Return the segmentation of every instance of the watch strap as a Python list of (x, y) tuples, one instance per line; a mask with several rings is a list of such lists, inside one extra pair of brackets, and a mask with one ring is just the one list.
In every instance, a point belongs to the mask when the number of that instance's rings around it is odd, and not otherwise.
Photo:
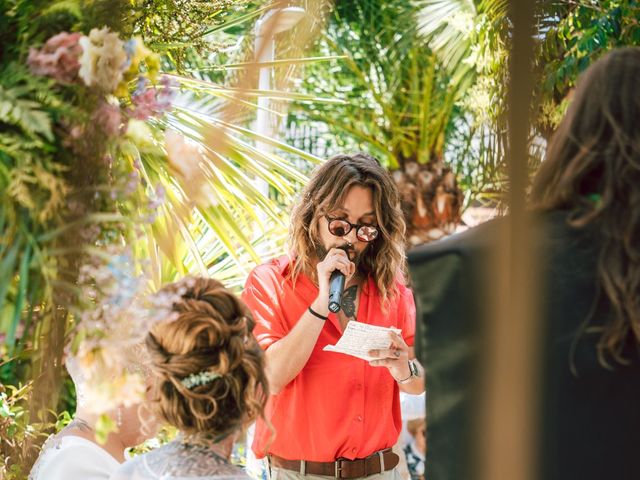
[(409, 359), (408, 363), (410, 374), (406, 379), (397, 380), (398, 385), (399, 384), (403, 384), (408, 383), (418, 376), (418, 368), (414, 361)]

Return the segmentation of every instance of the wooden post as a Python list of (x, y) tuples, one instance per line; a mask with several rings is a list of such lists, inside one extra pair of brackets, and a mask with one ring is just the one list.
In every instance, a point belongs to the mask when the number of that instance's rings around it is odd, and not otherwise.
[(528, 142), (534, 80), (532, 75), (533, 55), (533, 17), (535, 2), (528, 0), (510, 0), (509, 17), (512, 26), (511, 49), (509, 60), (508, 110), (508, 143), (507, 158), (509, 177), (509, 224), (502, 236), (494, 263), (494, 278), (488, 279), (493, 285), (486, 357), (481, 405), (481, 418), (477, 441), (479, 456), (479, 478), (486, 480), (532, 480), (536, 478), (536, 449), (539, 346), (538, 335), (540, 327), (535, 307), (539, 289), (533, 254), (533, 230), (526, 215), (525, 189), (527, 184)]

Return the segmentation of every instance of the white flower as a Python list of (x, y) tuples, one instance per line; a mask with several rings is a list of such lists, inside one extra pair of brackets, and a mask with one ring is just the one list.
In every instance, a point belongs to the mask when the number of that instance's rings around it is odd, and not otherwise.
[(200, 165), (203, 159), (203, 151), (196, 145), (187, 141), (183, 135), (174, 130), (167, 130), (165, 133), (165, 147), (167, 152), (169, 163), (174, 170), (186, 181), (191, 181), (199, 177), (202, 173)]
[(102, 29), (92, 29), (88, 37), (83, 36), (79, 41), (83, 51), (80, 60), (80, 66), (79, 75), (87, 86), (95, 86), (106, 92), (113, 92), (121, 81), (123, 77), (123, 72), (127, 62), (127, 56), (123, 43), (118, 37), (117, 33), (112, 32), (106, 27)]
[(448, 19), (449, 26), (457, 30), (461, 33), (466, 37), (468, 37), (474, 29), (474, 18), (472, 13), (465, 11), (457, 11), (452, 14)]
[(146, 388), (143, 377), (139, 374), (125, 373), (119, 376), (93, 384), (89, 384), (84, 392), (85, 400), (85, 407), (94, 414), (103, 414), (120, 406), (127, 407), (139, 403), (143, 401)]
[(202, 147), (192, 141), (186, 139), (183, 135), (176, 131), (168, 129), (165, 133), (165, 147), (170, 165), (180, 179), (182, 188), (190, 199), (195, 202), (202, 203), (207, 202), (215, 206), (218, 202), (217, 195), (210, 184), (207, 182), (202, 165), (204, 162), (208, 162)]
[(143, 342), (154, 323), (174, 318), (173, 305), (180, 299), (181, 292), (165, 291), (149, 294), (149, 276), (144, 274), (144, 266), (134, 262), (129, 250), (115, 247), (108, 250), (108, 257), (95, 257), (82, 266), (79, 279), (85, 301), (75, 337), (66, 349), (68, 369), (74, 379), (81, 404), (99, 415), (121, 405), (130, 405), (140, 401), (145, 390), (144, 379), (150, 375), (148, 354)]

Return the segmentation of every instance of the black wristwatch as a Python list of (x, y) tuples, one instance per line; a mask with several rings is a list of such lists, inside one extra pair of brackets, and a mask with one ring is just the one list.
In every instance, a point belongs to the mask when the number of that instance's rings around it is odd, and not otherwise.
[(401, 380), (397, 380), (398, 385), (399, 384), (403, 384), (411, 382), (414, 378), (416, 378), (420, 376), (419, 368), (415, 360), (409, 360), (408, 363), (410, 374), (407, 378)]

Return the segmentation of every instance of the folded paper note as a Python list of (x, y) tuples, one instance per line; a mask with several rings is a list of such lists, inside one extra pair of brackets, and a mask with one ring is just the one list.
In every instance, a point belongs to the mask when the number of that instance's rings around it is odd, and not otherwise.
[(354, 321), (349, 321), (342, 336), (335, 345), (326, 345), (323, 350), (332, 352), (341, 353), (357, 357), (367, 361), (374, 360), (374, 357), (369, 356), (368, 351), (376, 349), (386, 349), (390, 347), (392, 342), (389, 333), (392, 331), (400, 335), (401, 330), (396, 328), (390, 328), (371, 325)]

